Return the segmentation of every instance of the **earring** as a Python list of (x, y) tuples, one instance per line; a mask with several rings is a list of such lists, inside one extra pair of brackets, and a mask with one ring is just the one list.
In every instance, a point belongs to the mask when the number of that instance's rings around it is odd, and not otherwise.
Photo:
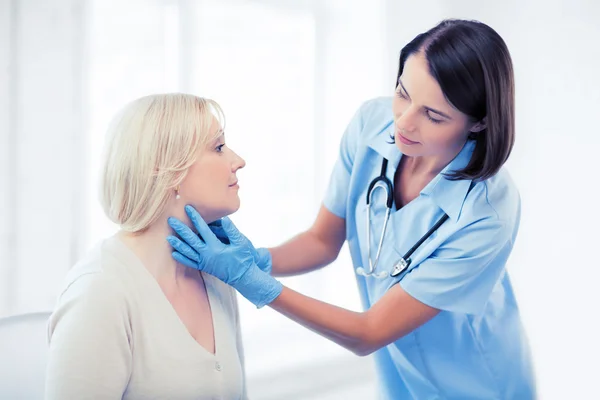
[(179, 187), (178, 185), (175, 189), (176, 195), (176, 200), (179, 200), (181, 197), (179, 193)]

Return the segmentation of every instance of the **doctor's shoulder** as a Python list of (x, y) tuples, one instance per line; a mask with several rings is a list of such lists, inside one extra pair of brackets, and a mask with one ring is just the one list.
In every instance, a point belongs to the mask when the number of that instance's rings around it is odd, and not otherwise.
[(340, 144), (340, 156), (344, 163), (346, 168), (349, 168), (354, 162), (355, 155), (368, 144), (377, 134), (387, 135), (386, 128), (393, 122), (392, 107), (392, 97), (378, 97), (363, 102), (355, 111), (342, 136)]
[(520, 224), (521, 206), (521, 201), (520, 194), (516, 185), (507, 169), (503, 166), (496, 174), (489, 178), (477, 183), (473, 190), (475, 195), (469, 205), (471, 218), (493, 220), (501, 223), (508, 229), (508, 233), (515, 237)]
[(368, 141), (374, 136), (382, 133), (389, 124), (393, 121), (392, 106), (393, 98), (390, 96), (383, 96), (370, 99), (362, 103), (359, 109), (359, 113), (362, 121), (362, 132), (361, 139), (364, 141)]

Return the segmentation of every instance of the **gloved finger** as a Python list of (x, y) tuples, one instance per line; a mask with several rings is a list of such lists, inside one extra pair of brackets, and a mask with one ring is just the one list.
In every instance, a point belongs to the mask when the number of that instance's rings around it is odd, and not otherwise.
[(231, 243), (239, 243), (242, 237), (241, 233), (239, 231), (228, 217), (224, 217), (223, 219), (222, 217), (222, 227), (224, 231), (229, 239)]
[(182, 253), (176, 252), (172, 252), (172, 257), (179, 263), (191, 268), (198, 270), (202, 270), (202, 265), (196, 263), (181, 254)]
[(175, 232), (190, 246), (198, 252), (202, 251), (202, 249), (206, 246), (204, 242), (187, 226), (180, 221), (172, 217), (168, 217), (168, 223)]
[(190, 205), (186, 205), (185, 208), (186, 212), (192, 223), (206, 244), (210, 246), (218, 246), (223, 245), (212, 232), (206, 223), (197, 211)]
[(191, 247), (174, 236), (167, 236), (167, 240), (174, 250), (180, 253), (186, 257), (197, 263), (201, 260), (200, 259), (198, 253), (194, 250)]

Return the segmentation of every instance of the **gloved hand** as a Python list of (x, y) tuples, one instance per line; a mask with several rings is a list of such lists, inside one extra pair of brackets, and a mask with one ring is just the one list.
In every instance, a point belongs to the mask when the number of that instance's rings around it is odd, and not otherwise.
[(230, 244), (225, 244), (221, 242), (193, 207), (186, 205), (185, 210), (197, 231), (199, 236), (183, 223), (172, 217), (167, 220), (169, 224), (181, 238), (181, 240), (174, 236), (168, 236), (167, 240), (176, 251), (172, 253), (173, 258), (182, 264), (210, 274), (233, 287), (245, 297), (259, 308), (271, 302), (280, 295), (283, 287), (281, 283), (259, 268), (254, 259), (255, 250), (250, 241), (237, 230), (229, 218), (222, 218), (222, 230), (229, 239)]
[[(271, 275), (272, 267), (272, 257), (269, 251), (265, 248), (254, 248), (247, 238), (242, 234), (233, 226), (233, 227), (239, 235), (243, 241), (248, 241), (253, 252), (253, 256), (256, 263), (261, 270)], [(222, 243), (226, 244), (230, 243), (228, 235), (225, 232), (222, 226), (222, 220), (220, 219), (208, 224), (208, 225), (211, 230), (217, 237)]]

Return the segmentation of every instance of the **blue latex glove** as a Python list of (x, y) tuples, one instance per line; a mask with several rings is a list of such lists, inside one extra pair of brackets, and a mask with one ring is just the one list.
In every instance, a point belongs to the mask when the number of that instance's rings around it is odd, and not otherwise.
[[(254, 259), (259, 268), (265, 272), (271, 275), (272, 267), (272, 257), (268, 249), (264, 248), (254, 248), (247, 238), (236, 229), (242, 240), (248, 241), (252, 249)], [(222, 220), (220, 219), (208, 224), (208, 225), (211, 230), (223, 244), (230, 244), (229, 238), (222, 226)]]
[(223, 231), (229, 239), (230, 244), (225, 244), (221, 242), (193, 207), (186, 205), (185, 210), (197, 231), (199, 236), (183, 223), (172, 217), (168, 219), (168, 223), (180, 237), (168, 236), (167, 240), (176, 251), (172, 253), (173, 258), (180, 263), (212, 275), (233, 287), (241, 294), (259, 308), (270, 303), (279, 296), (283, 287), (281, 283), (259, 268), (254, 259), (255, 250), (250, 241), (242, 235), (228, 218), (223, 218), (222, 223)]

